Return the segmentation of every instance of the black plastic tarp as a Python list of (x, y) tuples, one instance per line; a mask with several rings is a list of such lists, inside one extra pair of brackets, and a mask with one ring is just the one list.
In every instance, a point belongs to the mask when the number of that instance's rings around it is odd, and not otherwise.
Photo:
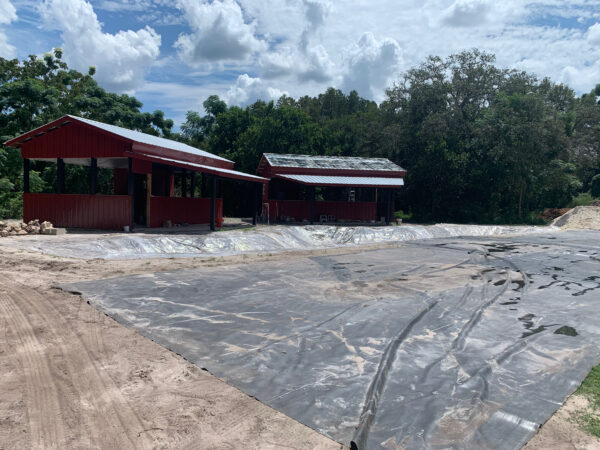
[(491, 238), (450, 238), (411, 242), (399, 248), (364, 251), (332, 256), (288, 257), (265, 262), (230, 265), (76, 283), (61, 287), (79, 293), (103, 311), (258, 399), (343, 444), (354, 442), (360, 448), (520, 448), (582, 382), (591, 367), (600, 362), (600, 231), (570, 231), (549, 234)]

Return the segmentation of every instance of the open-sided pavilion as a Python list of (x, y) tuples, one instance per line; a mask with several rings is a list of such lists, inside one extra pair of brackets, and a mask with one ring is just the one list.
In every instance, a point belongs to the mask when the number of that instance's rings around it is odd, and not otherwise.
[[(232, 180), (254, 183), (256, 187), (268, 183), (267, 179), (233, 170), (234, 162), (179, 142), (75, 116), (67, 115), (6, 142), (7, 146), (19, 147), (24, 160), (23, 197), (23, 214), (25, 222), (32, 219), (49, 220), (57, 226), (104, 229), (121, 229), (126, 226), (142, 225), (149, 227), (160, 227), (166, 222), (196, 224), (209, 224), (213, 230), (223, 222), (223, 200), (217, 197), (217, 181)], [(56, 162), (57, 166), (57, 184), (55, 193), (30, 193), (30, 164), (31, 160)], [(89, 166), (89, 194), (65, 193), (65, 164)], [(114, 170), (114, 187), (112, 195), (98, 195), (98, 167)], [(194, 198), (198, 172), (209, 178), (210, 198)], [(175, 197), (175, 176), (181, 177), (181, 196)]]
[[(263, 214), (267, 215), (271, 221), (292, 221), (296, 222), (309, 221), (313, 223), (317, 220), (324, 222), (371, 222), (382, 216), (388, 224), (392, 217), (394, 197), (394, 190), (401, 188), (404, 184), (405, 170), (386, 158), (374, 158), (280, 154), (264, 153), (260, 161), (257, 173), (271, 180), (263, 190)], [(378, 216), (379, 209), (382, 214)]]

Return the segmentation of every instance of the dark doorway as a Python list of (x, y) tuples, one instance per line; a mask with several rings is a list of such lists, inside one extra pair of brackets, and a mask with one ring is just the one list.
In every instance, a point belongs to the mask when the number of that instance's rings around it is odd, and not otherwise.
[(134, 222), (136, 225), (140, 225), (147, 226), (147, 174), (134, 174)]

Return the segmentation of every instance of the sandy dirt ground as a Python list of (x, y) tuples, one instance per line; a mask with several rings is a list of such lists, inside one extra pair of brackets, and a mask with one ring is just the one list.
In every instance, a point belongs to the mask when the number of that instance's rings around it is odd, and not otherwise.
[(343, 448), (336, 443), (235, 389), (169, 351), (105, 316), (77, 296), (52, 288), (54, 282), (96, 278), (197, 266), (209, 262), (194, 260), (176, 260), (107, 262), (100, 260), (84, 262), (4, 249), (0, 258), (0, 449), (49, 448), (210, 448), (219, 449), (242, 448), (313, 448), (328, 449)]
[[(212, 259), (171, 259), (127, 261), (79, 260), (42, 255), (4, 245), (0, 252), (0, 449), (43, 448), (299, 448), (344, 448), (336, 443), (235, 389), (169, 351), (104, 315), (80, 298), (52, 287), (54, 283), (104, 278), (131, 274), (292, 257), (292, 254), (256, 257), (235, 257)], [(571, 419), (573, 412), (583, 407), (579, 399), (571, 397), (525, 448), (530, 449), (600, 449), (600, 441), (583, 433)], [(330, 250), (309, 253), (347, 253), (360, 250)]]
[(554, 415), (542, 426), (540, 430), (523, 448), (523, 450), (544, 450), (548, 449), (559, 450), (578, 450), (582, 449), (591, 450), (596, 450), (600, 449), (600, 439), (586, 433), (578, 428), (575, 422), (578, 415), (589, 410), (589, 403), (587, 399), (580, 395), (572, 395)]

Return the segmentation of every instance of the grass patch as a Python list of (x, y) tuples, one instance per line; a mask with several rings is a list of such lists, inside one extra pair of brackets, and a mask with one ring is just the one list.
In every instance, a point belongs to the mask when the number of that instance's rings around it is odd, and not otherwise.
[(595, 200), (595, 199), (591, 194), (590, 192), (586, 192), (576, 195), (578, 196), (573, 197), (571, 202), (568, 207), (586, 206), (590, 204), (591, 202)]
[(596, 415), (591, 413), (587, 413), (582, 415), (579, 419), (580, 425), (584, 431), (596, 437), (600, 437), (600, 418)]
[(577, 416), (577, 421), (583, 430), (592, 435), (600, 438), (600, 365), (593, 368), (582, 384), (576, 392), (576, 394), (586, 397), (590, 403), (590, 408), (588, 411)]
[(577, 391), (576, 393), (585, 396), (592, 403), (595, 408), (600, 408), (600, 365), (593, 368)]

